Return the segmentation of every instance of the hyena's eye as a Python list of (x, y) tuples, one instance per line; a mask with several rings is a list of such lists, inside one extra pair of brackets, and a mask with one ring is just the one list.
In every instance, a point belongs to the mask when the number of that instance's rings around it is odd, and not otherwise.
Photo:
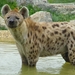
[(10, 17), (7, 17), (8, 20)]
[(16, 16), (14, 17), (18, 20), (20, 19)]

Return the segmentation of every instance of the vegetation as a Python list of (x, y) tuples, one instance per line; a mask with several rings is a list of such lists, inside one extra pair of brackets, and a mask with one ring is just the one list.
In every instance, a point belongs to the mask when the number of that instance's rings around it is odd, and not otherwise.
[(52, 19), (54, 22), (61, 21), (69, 21), (75, 19), (75, 14), (65, 14), (59, 13), (55, 11), (51, 11), (53, 10), (47, 12), (51, 12), (50, 13), (52, 17)]
[(39, 8), (36, 6), (33, 7), (32, 5), (29, 5), (27, 6), (29, 10), (29, 14), (31, 15), (38, 11), (41, 11), (41, 8)]
[[(0, 0), (0, 9), (1, 11), (1, 7), (5, 4), (9, 4), (12, 9), (17, 6), (16, 2), (11, 2), (7, 0)], [(15, 1), (16, 1), (17, 0), (15, 0)]]
[(48, 0), (48, 2), (53, 3), (68, 3), (75, 2), (75, 0)]
[(6, 30), (8, 29), (4, 27), (6, 26), (0, 26), (0, 30)]

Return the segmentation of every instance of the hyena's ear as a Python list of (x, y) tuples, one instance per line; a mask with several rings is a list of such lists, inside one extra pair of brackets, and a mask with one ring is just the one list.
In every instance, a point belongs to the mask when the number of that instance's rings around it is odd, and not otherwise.
[(1, 12), (2, 16), (5, 16), (11, 9), (9, 5), (7, 4), (6, 4), (2, 7)]
[(28, 17), (29, 17), (29, 11), (27, 7), (23, 6), (19, 11), (21, 15), (22, 15), (24, 19)]

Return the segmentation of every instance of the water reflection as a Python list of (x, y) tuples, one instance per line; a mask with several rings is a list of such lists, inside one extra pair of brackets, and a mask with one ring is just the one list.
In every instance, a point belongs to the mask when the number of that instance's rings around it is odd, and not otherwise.
[(0, 43), (0, 75), (75, 75), (75, 66), (72, 65), (68, 63), (65, 63), (65, 62), (60, 55), (50, 57), (46, 57), (42, 58), (40, 57), (38, 62), (37, 63), (36, 67), (29, 67), (21, 63), (21, 59), (17, 49), (15, 45), (16, 44), (4, 43)]

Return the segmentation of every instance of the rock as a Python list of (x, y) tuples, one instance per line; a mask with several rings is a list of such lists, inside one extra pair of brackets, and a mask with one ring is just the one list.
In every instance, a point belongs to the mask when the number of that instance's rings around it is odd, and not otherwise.
[(47, 22), (51, 22), (52, 20), (50, 13), (45, 11), (41, 11), (37, 12), (32, 15), (31, 16), (32, 20), (37, 21), (35, 22), (40, 22), (44, 21)]
[[(17, 4), (20, 5), (24, 5), (29, 4), (36, 5), (40, 3), (42, 4), (43, 3), (47, 3), (47, 0), (17, 0)], [(12, 0), (12, 1), (13, 1), (14, 0)]]
[(4, 27), (6, 30), (6, 25), (4, 20), (0, 15), (0, 27)]
[(52, 11), (64, 14), (68, 14), (75, 10), (75, 4), (73, 3), (48, 3), (40, 4), (40, 2), (37, 6), (40, 8), (42, 8), (42, 10), (52, 10)]

